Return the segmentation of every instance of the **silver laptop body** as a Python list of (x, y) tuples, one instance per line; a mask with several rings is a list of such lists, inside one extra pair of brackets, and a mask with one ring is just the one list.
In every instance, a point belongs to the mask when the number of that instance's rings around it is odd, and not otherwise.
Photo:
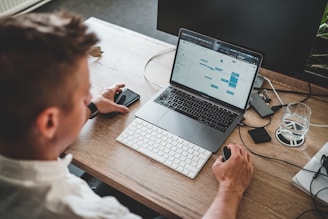
[[(262, 55), (256, 52), (216, 39), (182, 28), (179, 30), (179, 36), (169, 84), (154, 95), (141, 109), (137, 111), (136, 116), (168, 131), (204, 148), (215, 153), (225, 141), (240, 121), (247, 108), (249, 99), (258, 70), (262, 61)], [(216, 108), (229, 115), (219, 118)], [(178, 97), (181, 93), (182, 98)]]

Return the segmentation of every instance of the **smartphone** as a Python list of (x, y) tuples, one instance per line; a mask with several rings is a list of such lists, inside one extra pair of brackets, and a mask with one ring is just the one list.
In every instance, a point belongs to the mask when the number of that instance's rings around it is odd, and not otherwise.
[[(123, 105), (128, 107), (129, 106), (135, 102), (140, 99), (140, 95), (137, 93), (128, 88), (124, 88), (122, 91), (122, 92), (115, 94), (114, 98), (114, 102), (115, 102), (118, 104)], [(102, 114), (108, 118), (112, 118), (118, 114), (120, 113), (118, 112), (110, 112), (112, 113)]]

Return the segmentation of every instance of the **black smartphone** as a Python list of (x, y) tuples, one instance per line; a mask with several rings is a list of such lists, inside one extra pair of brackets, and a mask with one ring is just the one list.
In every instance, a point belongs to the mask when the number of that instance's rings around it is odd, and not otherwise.
[[(118, 104), (123, 105), (128, 107), (129, 106), (135, 102), (140, 99), (140, 95), (137, 93), (128, 88), (124, 88), (122, 91), (122, 92), (116, 94), (114, 98), (114, 102), (115, 102)], [(102, 114), (108, 118), (112, 118), (118, 114), (120, 113), (118, 112), (110, 112), (112, 113)]]

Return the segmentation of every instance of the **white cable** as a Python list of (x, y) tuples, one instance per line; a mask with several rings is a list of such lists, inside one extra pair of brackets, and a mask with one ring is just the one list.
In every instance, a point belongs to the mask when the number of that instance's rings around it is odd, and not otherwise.
[(276, 96), (279, 101), (281, 105), (285, 105), (283, 101), (281, 99), (276, 90), (269, 79), (266, 77), (262, 75), (263, 78), (268, 82)]
[(170, 52), (173, 51), (175, 51), (176, 48), (174, 46), (173, 48), (169, 48), (161, 51), (155, 54), (151, 57), (149, 58), (144, 67), (144, 70), (143, 75), (146, 80), (152, 84), (158, 86), (159, 88), (163, 87), (161, 85), (155, 82), (150, 80), (147, 76), (146, 73), (146, 69), (149, 63), (154, 59), (160, 56)]
[(310, 127), (311, 126), (321, 127), (328, 128), (328, 125), (326, 125), (314, 124), (310, 123)]

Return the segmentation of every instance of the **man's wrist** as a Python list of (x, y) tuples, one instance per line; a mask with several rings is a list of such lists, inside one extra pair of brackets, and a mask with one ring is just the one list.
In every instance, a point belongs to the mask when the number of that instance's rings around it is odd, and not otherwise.
[(222, 183), (221, 183), (218, 190), (217, 195), (223, 197), (227, 196), (230, 197), (232, 196), (233, 197), (237, 199), (241, 200), (243, 196), (244, 190), (238, 189), (233, 185), (226, 185)]
[(98, 112), (98, 109), (96, 105), (92, 102), (91, 101), (88, 105), (89, 110), (90, 108), (91, 113), (89, 119), (92, 119), (97, 116)]

